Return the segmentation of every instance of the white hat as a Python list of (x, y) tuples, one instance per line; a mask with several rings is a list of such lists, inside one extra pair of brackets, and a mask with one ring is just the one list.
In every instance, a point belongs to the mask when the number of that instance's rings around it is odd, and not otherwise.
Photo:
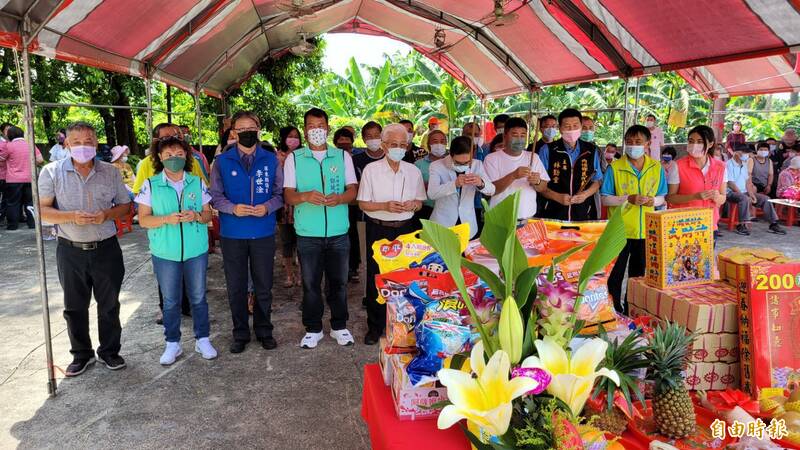
[(127, 146), (123, 145), (120, 145), (112, 147), (111, 152), (112, 155), (111, 162), (114, 162), (120, 158), (125, 152), (129, 150)]

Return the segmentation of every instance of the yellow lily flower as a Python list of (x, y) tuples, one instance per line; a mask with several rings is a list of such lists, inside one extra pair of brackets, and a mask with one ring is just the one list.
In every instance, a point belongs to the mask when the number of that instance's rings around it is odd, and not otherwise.
[(507, 353), (502, 350), (495, 351), (487, 364), (484, 358), (484, 348), (481, 341), (471, 350), (470, 365), (477, 378), (466, 372), (449, 369), (442, 369), (437, 374), (441, 383), (448, 388), (448, 398), (452, 404), (445, 407), (440, 413), (437, 424), (439, 429), (447, 429), (464, 418), (484, 429), (487, 434), (501, 436), (507, 432), (512, 414), (512, 400), (537, 387), (539, 382), (529, 377), (517, 377), (509, 380), (510, 361)]
[(548, 393), (561, 400), (569, 406), (573, 415), (578, 416), (581, 412), (592, 391), (596, 378), (602, 376), (608, 377), (618, 385), (620, 381), (617, 373), (606, 368), (596, 369), (604, 358), (608, 343), (599, 338), (593, 339), (583, 345), (569, 357), (565, 349), (549, 336), (535, 342), (538, 356), (530, 356), (523, 361), (522, 367), (539, 368), (544, 369), (552, 375), (552, 380), (547, 388)]
[(500, 348), (509, 354), (511, 364), (517, 364), (521, 360), (524, 329), (523, 322), (518, 306), (514, 298), (509, 295), (503, 304), (499, 322), (498, 334), (499, 334)]

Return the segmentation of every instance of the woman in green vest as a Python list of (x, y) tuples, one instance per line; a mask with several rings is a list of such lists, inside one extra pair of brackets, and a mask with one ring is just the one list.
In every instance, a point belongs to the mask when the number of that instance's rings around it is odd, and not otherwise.
[(147, 228), (154, 270), (164, 297), (163, 324), (165, 329), (166, 347), (160, 359), (161, 365), (171, 365), (182, 352), (180, 343), (181, 301), (184, 285), (190, 302), (196, 341), (195, 350), (206, 359), (214, 359), (218, 355), (209, 340), (209, 328), (208, 307), (206, 299), (206, 275), (208, 260), (208, 223), (212, 216), (209, 204), (211, 198), (207, 187), (199, 177), (191, 174), (193, 159), (190, 148), (184, 140), (174, 137), (168, 137), (158, 141), (153, 158), (156, 174), (145, 181), (136, 199), (139, 206), (139, 222), (142, 227)]
[(609, 208), (609, 217), (616, 208), (623, 207), (622, 214), (625, 225), (627, 244), (620, 253), (609, 276), (608, 283), (609, 294), (613, 297), (615, 309), (622, 314), (628, 314), (627, 301), (623, 301), (622, 286), (626, 271), (629, 278), (645, 275), (645, 214), (664, 204), (668, 189), (665, 172), (660, 162), (649, 157), (651, 138), (649, 129), (641, 125), (633, 125), (624, 134), (624, 155), (610, 164), (605, 173), (601, 189), (602, 203)]

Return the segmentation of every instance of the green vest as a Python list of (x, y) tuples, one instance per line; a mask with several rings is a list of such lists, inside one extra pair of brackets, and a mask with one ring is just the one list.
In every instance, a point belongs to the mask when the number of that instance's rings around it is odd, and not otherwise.
[[(611, 164), (613, 172), (616, 194), (618, 196), (640, 195), (652, 197), (656, 197), (661, 179), (661, 163), (646, 156), (642, 169), (638, 176), (634, 171), (626, 155)], [(622, 215), (625, 225), (626, 238), (631, 239), (645, 239), (645, 227), (644, 222), (646, 213), (653, 211), (655, 207), (630, 205), (623, 211)], [(617, 207), (609, 207), (609, 217), (614, 211)]]
[[(208, 225), (195, 222), (173, 224), (166, 224), (156, 228), (148, 229), (148, 236), (152, 255), (171, 261), (181, 262), (198, 256), (208, 251)], [(202, 212), (202, 187), (200, 178), (185, 172), (184, 187), (180, 199), (174, 188), (165, 180), (162, 172), (153, 176), (148, 179), (151, 189), (151, 207), (153, 216), (163, 216), (182, 211), (192, 210)]]
[[(328, 147), (327, 154), (321, 162), (316, 159), (310, 149), (304, 147), (296, 150), (292, 154), (295, 164), (296, 191), (300, 193), (312, 191), (318, 191), (324, 195), (337, 194), (343, 194), (346, 189), (346, 184), (344, 152), (340, 149)], [(331, 207), (314, 205), (306, 202), (294, 207), (294, 225), (297, 235), (307, 237), (328, 237), (339, 236), (347, 233), (349, 228), (348, 205), (344, 204)]]

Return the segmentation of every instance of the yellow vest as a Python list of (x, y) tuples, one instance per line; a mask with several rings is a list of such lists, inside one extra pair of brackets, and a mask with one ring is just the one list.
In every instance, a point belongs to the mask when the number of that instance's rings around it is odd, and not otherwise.
[[(645, 155), (645, 162), (638, 177), (625, 154), (624, 156), (610, 164), (613, 171), (615, 190), (615, 196), (639, 195), (652, 197), (656, 197), (661, 180), (661, 163)], [(645, 239), (644, 223), (646, 212), (653, 211), (655, 207), (631, 205), (623, 210), (623, 217), (627, 239)], [(614, 211), (617, 207), (609, 207), (609, 217)]]
[[(156, 174), (153, 163), (153, 159), (150, 155), (141, 160), (132, 189), (134, 194), (138, 194), (144, 182), (149, 178)], [(192, 161), (192, 174), (200, 178), (208, 187), (209, 183), (196, 159)], [(186, 157), (193, 157), (191, 154)]]

